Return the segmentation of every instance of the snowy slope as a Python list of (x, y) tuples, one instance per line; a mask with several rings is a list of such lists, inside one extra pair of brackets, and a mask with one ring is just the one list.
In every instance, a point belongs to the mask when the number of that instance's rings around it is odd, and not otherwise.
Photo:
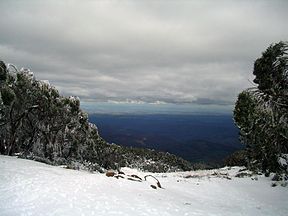
[[(225, 169), (210, 171), (202, 171), (162, 174), (154, 174), (160, 181), (164, 189), (152, 189), (149, 182), (136, 182), (125, 179), (108, 178), (103, 174), (92, 174), (87, 172), (71, 170), (22, 159), (0, 155), (0, 215), (82, 215), (150, 215), (164, 216), (169, 215), (254, 215), (288, 215), (288, 187), (271, 187), (271, 180), (262, 176), (258, 176), (258, 181), (247, 178), (234, 178), (235, 174), (239, 168)], [(147, 174), (126, 168), (122, 170), (127, 174), (136, 174), (141, 177)], [(233, 180), (212, 175), (214, 172), (228, 174)]]

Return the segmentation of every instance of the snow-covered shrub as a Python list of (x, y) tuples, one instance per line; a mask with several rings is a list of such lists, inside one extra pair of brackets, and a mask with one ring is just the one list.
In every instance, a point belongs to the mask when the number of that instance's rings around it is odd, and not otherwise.
[(71, 162), (67, 163), (66, 168), (69, 169), (79, 170), (83, 170), (91, 172), (95, 172), (104, 173), (105, 171), (105, 169), (100, 166), (100, 165), (96, 163), (92, 163), (88, 161), (81, 161), (83, 162), (75, 161), (69, 161)]

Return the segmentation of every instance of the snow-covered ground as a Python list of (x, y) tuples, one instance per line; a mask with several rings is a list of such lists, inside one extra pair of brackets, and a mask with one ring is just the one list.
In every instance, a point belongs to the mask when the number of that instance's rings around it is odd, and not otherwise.
[[(150, 177), (149, 181), (138, 182), (120, 178), (107, 177), (103, 174), (93, 174), (83, 171), (77, 171), (26, 160), (0, 155), (0, 215), (74, 215), (131, 215), (135, 216), (148, 215), (163, 216), (168, 215), (203, 215), (207, 216), (212, 215), (254, 215), (288, 216), (288, 187), (271, 187), (271, 180), (262, 176), (257, 176), (258, 180), (252, 180), (251, 177), (239, 178), (234, 177), (239, 168), (235, 167), (231, 169), (225, 168), (217, 170), (161, 174), (153, 174), (160, 182), (164, 189), (154, 189), (149, 186), (156, 183)], [(127, 174), (137, 174), (140, 178), (148, 174), (127, 168), (122, 170)]]

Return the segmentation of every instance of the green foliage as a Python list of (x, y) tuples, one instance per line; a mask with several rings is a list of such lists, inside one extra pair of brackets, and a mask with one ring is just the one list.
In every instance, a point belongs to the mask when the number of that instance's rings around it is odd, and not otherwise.
[(10, 106), (14, 100), (15, 99), (15, 95), (14, 91), (10, 88), (6, 86), (2, 88), (1, 91), (1, 97), (2, 101), (5, 106)]
[(255, 115), (254, 110), (256, 109), (257, 103), (251, 93), (252, 92), (246, 91), (244, 91), (239, 94), (238, 99), (235, 106), (234, 113), (234, 120), (238, 123), (238, 127), (240, 127), (243, 132), (248, 133), (250, 131), (254, 124)]
[(101, 166), (105, 168), (110, 167), (114, 169), (118, 169), (123, 166), (140, 169), (140, 170), (152, 172), (166, 172), (177, 171), (181, 170), (182, 171), (186, 171), (194, 169), (193, 165), (189, 162), (172, 154), (165, 152), (159, 152), (154, 150), (141, 148), (127, 147), (120, 146), (113, 144), (105, 144), (102, 148), (104, 158), (103, 158)]
[(288, 44), (283, 42), (278, 42), (280, 43), (270, 45), (260, 58), (257, 59), (254, 64), (254, 69), (253, 73), (255, 76), (254, 82), (258, 85), (258, 89), (264, 93), (268, 96), (271, 96), (275, 98), (280, 97), (285, 95), (288, 96), (287, 93), (288, 86), (287, 77), (287, 66), (288, 58), (287, 54), (288, 48)]
[(258, 84), (258, 88), (251, 88), (246, 90), (239, 94), (234, 111), (234, 120), (240, 130), (240, 141), (246, 145), (246, 151), (248, 162), (248, 166), (252, 169), (259, 169), (270, 172), (281, 172), (281, 167), (278, 162), (280, 154), (288, 154), (288, 76), (287, 72), (288, 68), (287, 47), (288, 47), (287, 43), (281, 42), (271, 46), (264, 52), (260, 58), (255, 61), (253, 74), (256, 76), (254, 82)]
[(2, 61), (0, 61), (0, 83), (6, 81), (7, 77), (7, 69), (5, 63)]
[(234, 153), (226, 158), (224, 162), (225, 166), (247, 166), (247, 157), (246, 159), (247, 152), (244, 150), (240, 150), (235, 152)]

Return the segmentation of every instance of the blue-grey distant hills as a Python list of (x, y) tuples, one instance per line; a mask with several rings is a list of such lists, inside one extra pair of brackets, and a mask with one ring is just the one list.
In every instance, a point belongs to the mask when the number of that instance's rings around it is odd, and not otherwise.
[(221, 163), (223, 159), (235, 151), (243, 147), (238, 140), (238, 130), (235, 126), (231, 115), (165, 115), (157, 114), (131, 115), (127, 114), (123, 115), (95, 114), (90, 114), (89, 120), (98, 125), (100, 134), (106, 141), (126, 146), (149, 148), (172, 153), (192, 162), (217, 163)]

